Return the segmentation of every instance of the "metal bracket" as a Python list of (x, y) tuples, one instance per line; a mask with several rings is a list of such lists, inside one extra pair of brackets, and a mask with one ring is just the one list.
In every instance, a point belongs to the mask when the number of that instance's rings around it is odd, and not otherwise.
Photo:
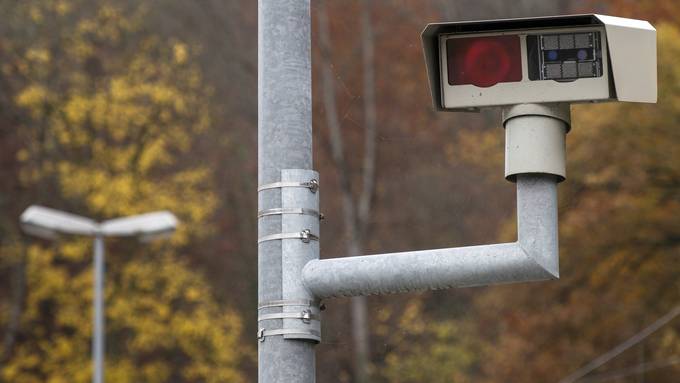
[(304, 335), (317, 338), (320, 338), (320, 332), (314, 330), (294, 329), (268, 329), (260, 328), (257, 333), (257, 337), (260, 342), (264, 342), (266, 337), (270, 336), (283, 335)]
[(309, 169), (281, 169), (279, 182), (268, 183), (264, 182), (259, 186), (258, 191), (269, 191), (259, 194), (259, 209), (257, 213), (259, 226), (258, 246), (280, 246), (280, 253), (277, 258), (281, 268), (281, 292), (270, 296), (279, 300), (261, 301), (258, 307), (258, 339), (263, 342), (267, 336), (280, 335), (285, 340), (321, 342), (321, 327), (319, 302), (310, 294), (302, 283), (301, 270), (310, 260), (318, 259), (320, 226), (319, 200), (320, 194), (318, 173)]
[(258, 316), (258, 322), (266, 320), (281, 319), (300, 319), (304, 323), (309, 324), (313, 320), (317, 320), (320, 318), (316, 315), (312, 314), (311, 310), (306, 309), (298, 313), (292, 312), (287, 312), (267, 314), (262, 314)]
[[(312, 328), (290, 328), (268, 329), (261, 327), (258, 332), (258, 338), (262, 343), (267, 336), (283, 335), (285, 337), (295, 335), (318, 342), (320, 341), (320, 331), (318, 331), (320, 316), (314, 313), (315, 310), (319, 310), (318, 305), (318, 301), (299, 299), (301, 300), (278, 300), (263, 302), (258, 305), (258, 311), (264, 309), (278, 307), (284, 308), (293, 306), (300, 307), (300, 311), (271, 313), (258, 315), (258, 323), (268, 320), (285, 319), (298, 319), (306, 325), (311, 325)], [(287, 322), (284, 321), (284, 327)]]
[(316, 193), (319, 188), (319, 183), (317, 179), (312, 179), (307, 182), (296, 182), (284, 181), (267, 184), (262, 185), (258, 187), (258, 192), (265, 190), (273, 189), (278, 188), (295, 187), (299, 187), (308, 188), (312, 193)]
[(566, 125), (566, 130), (568, 133), (571, 128), (571, 122), (570, 103), (549, 103), (547, 104), (522, 104), (506, 106), (502, 108), (502, 117), (503, 127), (505, 128), (506, 123), (512, 118), (524, 116), (538, 116), (551, 117), (563, 121)]
[(325, 216), (316, 210), (303, 208), (271, 208), (273, 209), (268, 209), (258, 212), (258, 218), (266, 216), (276, 215), (291, 214), (308, 215), (317, 217), (321, 220), (323, 220)]
[(268, 301), (258, 304), (258, 310), (265, 308), (275, 307), (296, 306), (306, 306), (310, 307), (315, 306), (318, 304), (316, 301), (308, 300), (274, 300), (272, 301)]
[(310, 243), (311, 240), (317, 241), (319, 240), (319, 236), (312, 233), (308, 228), (300, 232), (286, 233), (278, 233), (264, 236), (258, 239), (258, 243), (275, 240), (292, 239), (300, 239), (304, 243)]

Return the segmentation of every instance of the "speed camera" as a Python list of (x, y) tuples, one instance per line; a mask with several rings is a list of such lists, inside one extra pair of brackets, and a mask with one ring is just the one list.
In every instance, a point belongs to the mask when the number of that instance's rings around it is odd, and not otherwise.
[(548, 17), (481, 21), (439, 23), (429, 24), (422, 33), (422, 39), (433, 101), (436, 110), (473, 110), (483, 107), (535, 103), (623, 101), (642, 102), (656, 102), (656, 30), (646, 21), (599, 15), (575, 15)]

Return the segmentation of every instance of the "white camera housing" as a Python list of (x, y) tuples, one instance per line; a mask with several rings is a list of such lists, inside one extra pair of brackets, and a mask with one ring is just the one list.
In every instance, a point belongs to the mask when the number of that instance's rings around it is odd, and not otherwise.
[(657, 99), (656, 29), (646, 21), (593, 14), (530, 18), (438, 23), (429, 24), (421, 34), (434, 108), (440, 111), (472, 111), (486, 107), (533, 103), (562, 103), (620, 101), (654, 103)]

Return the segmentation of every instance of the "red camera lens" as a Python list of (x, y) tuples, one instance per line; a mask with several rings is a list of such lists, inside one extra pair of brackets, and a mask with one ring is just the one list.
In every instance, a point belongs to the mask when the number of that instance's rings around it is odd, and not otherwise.
[(522, 70), (520, 40), (519, 36), (492, 36), (486, 37), (452, 38), (447, 40), (447, 57), (448, 81), (450, 85), (463, 85), (470, 84), (480, 87), (488, 87), (505, 82), (517, 82), (522, 80)]

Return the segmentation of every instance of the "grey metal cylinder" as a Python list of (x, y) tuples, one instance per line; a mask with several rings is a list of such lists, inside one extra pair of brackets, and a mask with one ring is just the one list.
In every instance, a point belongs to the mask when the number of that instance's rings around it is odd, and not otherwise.
[(104, 366), (105, 334), (104, 290), (105, 253), (103, 236), (99, 234), (95, 236), (94, 243), (94, 307), (92, 351), (93, 361), (93, 383), (104, 383)]
[(559, 277), (558, 215), (558, 202), (557, 177), (549, 174), (518, 174), (516, 183), (517, 191), (517, 227), (518, 241), (525, 252), (538, 264), (555, 278)]
[(566, 134), (569, 129), (570, 119), (569, 104), (523, 104), (504, 108), (503, 113), (503, 119), (506, 137), (505, 144), (505, 178), (515, 183), (517, 174), (551, 174), (557, 176), (560, 182), (566, 178)]
[[(260, 186), (281, 181), (282, 169), (312, 169), (312, 134), (310, 29), (311, 25), (309, 0), (259, 0), (258, 7), (258, 182)], [(266, 337), (264, 341), (258, 342), (258, 382), (263, 383), (314, 383), (315, 377), (314, 342), (302, 340), (284, 339), (283, 335)], [(258, 244), (258, 299), (261, 304), (282, 300), (288, 282), (283, 277), (283, 268), (286, 263), (282, 256), (282, 240), (263, 241)], [(269, 211), (282, 208), (282, 194), (280, 189), (268, 189), (258, 193), (258, 211)], [(267, 215), (258, 219), (258, 239), (282, 232), (282, 215)], [(267, 328), (283, 328), (284, 318), (266, 321)], [(281, 306), (258, 311), (262, 315), (276, 314), (283, 311)]]

